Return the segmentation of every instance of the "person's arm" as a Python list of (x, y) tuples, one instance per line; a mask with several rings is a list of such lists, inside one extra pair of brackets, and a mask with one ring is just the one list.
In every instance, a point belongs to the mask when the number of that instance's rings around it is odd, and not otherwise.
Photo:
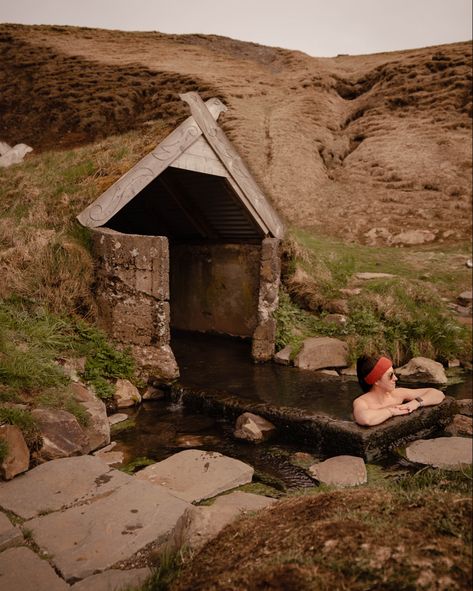
[(401, 395), (406, 402), (398, 406), (399, 409), (407, 409), (408, 412), (412, 412), (423, 406), (430, 406), (439, 404), (444, 400), (445, 396), (441, 390), (433, 388), (421, 388), (417, 389), (403, 388), (399, 388), (395, 390), (397, 395)]
[(376, 409), (369, 409), (365, 401), (361, 400), (355, 400), (353, 404), (353, 413), (356, 423), (363, 426), (374, 426), (382, 423), (393, 416), (406, 415), (409, 411), (406, 409), (402, 409), (397, 406), (393, 406)]

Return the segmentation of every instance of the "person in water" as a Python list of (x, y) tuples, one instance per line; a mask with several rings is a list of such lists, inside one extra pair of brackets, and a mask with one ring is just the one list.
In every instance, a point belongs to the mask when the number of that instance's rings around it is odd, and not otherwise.
[(357, 374), (360, 385), (364, 393), (353, 401), (353, 413), (355, 420), (359, 425), (372, 426), (379, 424), (394, 416), (407, 415), (424, 406), (436, 405), (442, 402), (445, 396), (442, 391), (434, 388), (420, 388), (416, 389), (400, 387), (396, 388), (397, 378), (393, 369), (392, 361), (386, 357), (375, 357), (361, 356), (357, 362)]

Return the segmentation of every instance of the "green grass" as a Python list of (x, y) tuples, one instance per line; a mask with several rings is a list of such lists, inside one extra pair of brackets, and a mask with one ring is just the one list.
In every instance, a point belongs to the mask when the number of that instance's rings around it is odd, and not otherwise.
[(0, 406), (0, 424), (8, 424), (17, 426), (22, 432), (26, 443), (30, 450), (40, 449), (41, 445), (41, 438), (39, 428), (34, 418), (28, 410), (12, 407), (8, 407)]
[(98, 396), (105, 399), (113, 394), (115, 378), (125, 378), (136, 381), (134, 372), (135, 368), (134, 361), (128, 352), (115, 349), (103, 332), (74, 316), (59, 316), (48, 311), (45, 307), (16, 298), (0, 302), (0, 377), (2, 384), (0, 391), (0, 400), (5, 401), (26, 401), (38, 405), (65, 409), (75, 415), (82, 424), (86, 423), (87, 417), (81, 405), (77, 404), (66, 388), (70, 380), (58, 363), (58, 359), (86, 357), (85, 371), (80, 377), (88, 386), (93, 386)]
[[(304, 231), (294, 230), (288, 239), (283, 269), (283, 285), (280, 291), (280, 301), (276, 315), (277, 323), (276, 346), (278, 350), (289, 344), (292, 349), (292, 358), (296, 355), (304, 339), (313, 336), (326, 336), (342, 338), (349, 344), (351, 362), (361, 354), (374, 354), (382, 352), (389, 355), (398, 366), (415, 356), (425, 356), (444, 362), (452, 358), (469, 359), (471, 352), (471, 331), (456, 321), (444, 300), (446, 294), (453, 300), (456, 295), (467, 288), (470, 275), (461, 256), (454, 265), (438, 261), (448, 254), (437, 252), (433, 260), (429, 251), (369, 247), (338, 242), (331, 239), (314, 236)], [(347, 321), (343, 327), (325, 320), (331, 309), (332, 301), (346, 299)], [(389, 273), (392, 277), (360, 282), (353, 276), (359, 272), (372, 272)], [(429, 281), (419, 278), (419, 267), (429, 261)], [(339, 290), (354, 287), (360, 290), (360, 294), (345, 295)]]

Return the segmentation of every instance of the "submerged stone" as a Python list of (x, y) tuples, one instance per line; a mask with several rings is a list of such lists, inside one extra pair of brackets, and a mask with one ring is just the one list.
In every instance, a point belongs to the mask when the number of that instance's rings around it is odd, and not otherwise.
[(343, 455), (330, 458), (322, 462), (314, 464), (309, 468), (310, 473), (320, 482), (326, 484), (344, 487), (360, 485), (367, 482), (367, 473), (365, 464), (362, 458), (346, 455)]

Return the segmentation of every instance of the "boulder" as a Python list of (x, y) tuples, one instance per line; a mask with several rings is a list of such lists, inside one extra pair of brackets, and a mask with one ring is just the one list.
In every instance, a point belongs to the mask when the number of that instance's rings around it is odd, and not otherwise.
[(453, 417), (452, 423), (445, 428), (446, 432), (453, 436), (468, 437), (473, 437), (473, 420), (471, 417), (465, 416), (462, 414), (458, 414)]
[(173, 384), (179, 376), (179, 369), (172, 350), (169, 345), (151, 346), (147, 346), (131, 345), (132, 356), (137, 360), (139, 366), (142, 373), (147, 376), (152, 376), (154, 386)]
[(300, 351), (295, 358), (294, 365), (299, 368), (313, 370), (326, 368), (347, 367), (348, 363), (348, 345), (343, 341), (329, 337), (312, 337), (304, 340)]
[(88, 452), (95, 450), (110, 443), (110, 424), (107, 415), (105, 403), (86, 387), (80, 383), (73, 383), (68, 387), (72, 393), (74, 398), (87, 412), (89, 419), (88, 425), (83, 428), (89, 441)]
[(289, 365), (291, 364), (291, 360), (292, 346), (288, 345), (276, 353), (273, 358), (274, 362), (279, 364), (282, 365)]
[(396, 369), (396, 373), (402, 382), (417, 382), (433, 384), (447, 384), (448, 380), (442, 364), (430, 359), (422, 357), (416, 357), (411, 359), (408, 363), (403, 366)]
[(14, 164), (21, 163), (27, 153), (31, 152), (34, 149), (22, 143), (20, 143), (11, 148), (2, 155), (0, 157), (0, 168), (5, 168), (10, 166)]
[(470, 291), (465, 291), (458, 295), (457, 298), (458, 303), (463, 306), (472, 308), (471, 307), (472, 305), (473, 293), (470, 289)]
[(428, 230), (417, 230), (413, 229), (411, 230), (407, 230), (395, 235), (390, 239), (390, 243), (394, 245), (417, 245), (427, 243), (434, 241), (436, 237), (435, 233)]
[(11, 149), (11, 147), (8, 143), (1, 141), (0, 142), (0, 156), (2, 156)]
[(247, 483), (251, 482), (254, 471), (252, 467), (238, 460), (233, 459), (216, 452), (208, 452), (196, 450), (184, 450), (162, 461), (147, 467), (135, 474), (134, 478), (141, 480), (146, 480), (154, 484), (167, 488), (171, 494), (190, 502), (194, 502), (213, 497), (223, 492)]
[(5, 480), (9, 480), (15, 477), (15, 476), (28, 470), (30, 459), (30, 453), (25, 441), (21, 430), (16, 425), (2, 425), (0, 428), (0, 439), (6, 443), (7, 447), (7, 452), (6, 456), (0, 465), (0, 476)]
[(272, 423), (257, 415), (249, 412), (245, 412), (237, 418), (234, 434), (236, 438), (248, 441), (255, 443), (259, 443), (267, 440), (276, 432), (276, 428)]
[(257, 511), (271, 505), (277, 501), (271, 498), (240, 491), (218, 497), (211, 506), (192, 506), (187, 509), (176, 524), (166, 548), (172, 551), (177, 551), (183, 547), (195, 551), (202, 547), (207, 541), (214, 537), (228, 524), (245, 513)]
[(355, 486), (363, 484), (367, 482), (367, 473), (365, 464), (362, 458), (353, 456), (342, 455), (330, 458), (322, 462), (314, 464), (308, 469), (311, 474), (317, 481), (325, 484), (343, 487)]
[(126, 408), (141, 403), (141, 397), (138, 390), (129, 380), (125, 379), (117, 379), (115, 386), (115, 390), (113, 398), (116, 403), (117, 408)]
[(473, 416), (473, 399), (469, 398), (470, 399), (464, 399), (456, 400), (456, 406), (459, 414), (460, 414), (471, 417)]
[(126, 420), (130, 418), (127, 414), (123, 413), (116, 413), (108, 417), (109, 425), (111, 426), (117, 424)]
[(470, 438), (458, 437), (441, 437), (427, 440), (421, 439), (410, 443), (406, 448), (406, 456), (409, 461), (419, 464), (428, 465), (439, 468), (446, 469), (460, 469), (463, 465), (468, 465), (472, 463), (472, 446)]
[(43, 441), (43, 446), (35, 455), (36, 459), (42, 462), (49, 461), (55, 459), (79, 455), (87, 453), (89, 444), (87, 436), (75, 417), (70, 413), (66, 411), (57, 409), (42, 409), (34, 409), (31, 413), (35, 419), (40, 430)]

